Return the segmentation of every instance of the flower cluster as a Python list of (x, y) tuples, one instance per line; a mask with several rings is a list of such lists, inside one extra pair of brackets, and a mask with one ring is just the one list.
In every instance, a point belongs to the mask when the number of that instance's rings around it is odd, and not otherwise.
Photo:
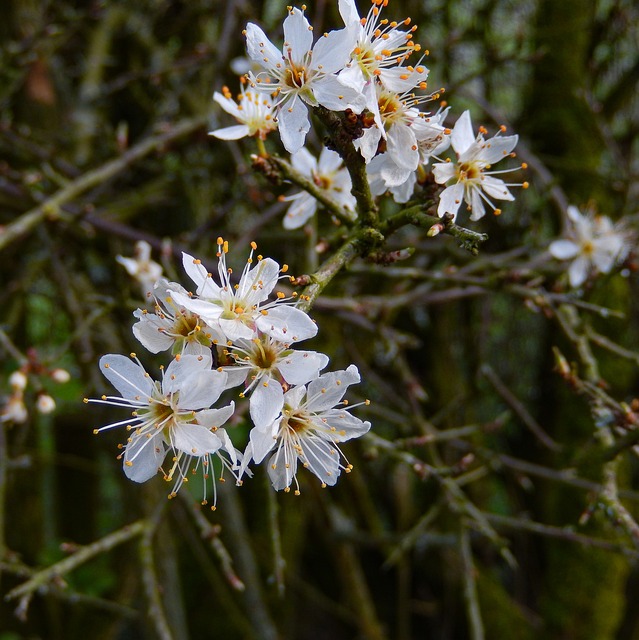
[[(354, 364), (344, 371), (320, 374), (330, 360), (322, 353), (297, 349), (295, 344), (317, 335), (317, 324), (296, 305), (298, 297), (275, 291), (278, 282), (286, 276), (287, 266), (255, 254), (257, 247), (252, 242), (249, 257), (237, 282), (227, 262), (228, 243), (218, 237), (217, 278), (208, 272), (200, 260), (184, 253), (183, 267), (193, 282), (194, 292), (161, 278), (154, 287), (155, 311), (137, 309), (133, 335), (151, 352), (171, 351), (175, 358), (155, 381), (136, 357), (111, 354), (101, 357), (100, 370), (121, 395), (85, 401), (129, 408), (130, 417), (94, 430), (95, 434), (114, 427), (125, 427), (128, 434), (120, 455), (126, 476), (137, 482), (146, 482), (160, 470), (165, 480), (174, 484), (168, 497), (173, 497), (189, 476), (202, 471), (204, 502), (207, 498), (207, 480), (211, 479), (215, 496), (214, 467), (215, 457), (240, 482), (252, 462), (259, 463), (273, 450), (268, 471), (275, 489), (289, 491), (292, 483), (299, 494), (296, 472), (298, 462), (319, 477), (323, 485), (333, 485), (342, 471), (352, 469), (336, 444), (368, 432), (371, 424), (352, 415), (344, 396), (349, 386), (361, 380)], [(253, 426), (245, 452), (238, 451), (224, 425), (235, 413), (235, 403), (214, 407), (226, 391), (241, 385), (240, 400), (248, 397), (249, 413)]]
[[(214, 130), (211, 134), (227, 139), (251, 136), (259, 137), (261, 153), (265, 153), (263, 142), (267, 134), (277, 128), (284, 148), (292, 155), (294, 166), (302, 163), (301, 174), (312, 176), (316, 184), (348, 212), (355, 207), (343, 194), (351, 188), (346, 169), (340, 169), (340, 157), (331, 160), (331, 172), (344, 172), (339, 184), (340, 197), (335, 197), (334, 182), (321, 177), (324, 151), (318, 162), (304, 147), (310, 127), (309, 109), (320, 106), (333, 111), (349, 111), (358, 116), (362, 127), (353, 137), (353, 144), (365, 160), (372, 196), (378, 196), (390, 192), (397, 202), (406, 203), (413, 195), (416, 185), (427, 182), (431, 157), (438, 161), (432, 168), (433, 181), (444, 186), (437, 213), (455, 215), (464, 200), (474, 221), (484, 216), (486, 203), (497, 215), (502, 211), (493, 204), (493, 200), (513, 200), (509, 186), (528, 186), (524, 183), (508, 184), (494, 175), (514, 170), (493, 171), (492, 164), (512, 155), (518, 137), (499, 135), (486, 139), (483, 126), (475, 137), (469, 113), (465, 111), (452, 130), (444, 124), (450, 110), (443, 107), (432, 113), (421, 111), (421, 105), (440, 98), (443, 89), (428, 93), (428, 68), (423, 64), (427, 52), (413, 40), (416, 28), (409, 18), (396, 22), (382, 16), (389, 0), (372, 0), (372, 5), (366, 16), (360, 16), (354, 0), (338, 0), (338, 8), (345, 27), (322, 35), (314, 41), (313, 30), (302, 9), (290, 7), (283, 25), (284, 43), (276, 47), (257, 24), (249, 23), (245, 30), (248, 56), (255, 69), (242, 78), (242, 92), (236, 105), (226, 88), (224, 97), (216, 93), (215, 100), (239, 121), (240, 125)], [(302, 226), (317, 209), (312, 196), (297, 194), (284, 219), (284, 227), (290, 229)], [(439, 157), (452, 145), (456, 158), (443, 160)]]

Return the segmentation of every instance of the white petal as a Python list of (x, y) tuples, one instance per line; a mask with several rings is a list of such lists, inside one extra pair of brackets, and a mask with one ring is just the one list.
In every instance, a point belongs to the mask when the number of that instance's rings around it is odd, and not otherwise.
[(375, 126), (365, 130), (362, 136), (354, 141), (355, 146), (367, 162), (370, 162), (377, 153), (379, 142), (382, 136), (381, 130), (376, 126)]
[(236, 297), (251, 306), (256, 305), (266, 300), (270, 295), (277, 283), (279, 278), (280, 270), (279, 264), (271, 258), (266, 258), (259, 261), (247, 272), (241, 278), (236, 291)]
[(256, 327), (261, 331), (279, 341), (288, 343), (300, 341), (314, 337), (317, 333), (317, 326), (308, 315), (304, 312), (291, 306), (281, 304), (270, 308), (269, 307), (267, 315), (260, 315), (256, 320)]
[(276, 444), (276, 439), (273, 437), (279, 427), (279, 422), (277, 422), (264, 429), (253, 428), (249, 434), (252, 453), (252, 457), (255, 462), (259, 464), (272, 449)]
[(518, 135), (514, 135), (512, 136), (496, 136), (487, 141), (482, 144), (482, 151), (480, 155), (481, 159), (489, 164), (493, 164), (496, 163), (509, 155), (516, 145), (518, 141)]
[(435, 163), (432, 168), (434, 176), (435, 181), (439, 184), (444, 184), (456, 176), (456, 167), (455, 163), (451, 162), (446, 162), (444, 163)]
[(209, 132), (209, 134), (219, 139), (226, 140), (236, 140), (250, 135), (249, 126), (242, 124), (239, 125), (236, 125), (218, 129)]
[(297, 98), (283, 104), (278, 113), (279, 130), (282, 142), (287, 151), (292, 154), (300, 150), (304, 144), (306, 135), (310, 129), (310, 122), (308, 116), (308, 109), (301, 99)]
[(303, 461), (308, 464), (308, 469), (314, 473), (321, 481), (330, 486), (334, 485), (337, 481), (340, 474), (339, 461), (339, 455), (336, 449), (328, 442), (315, 438), (311, 439), (301, 438), (300, 442), (303, 452)]
[(220, 449), (222, 442), (214, 433), (207, 428), (198, 424), (189, 424), (179, 423), (170, 430), (171, 444), (174, 448), (189, 455), (197, 456), (201, 456), (207, 453), (213, 453)]
[(270, 41), (261, 28), (252, 23), (248, 23), (246, 29), (247, 51), (250, 58), (262, 66), (268, 69), (273, 69), (277, 64), (282, 62), (282, 54)]
[(486, 194), (493, 198), (512, 201), (514, 197), (507, 187), (505, 183), (500, 179), (495, 178), (491, 176), (485, 175), (481, 182), (481, 186)]
[(165, 454), (165, 449), (161, 437), (150, 437), (133, 433), (131, 441), (126, 446), (125, 450), (123, 467), (125, 475), (130, 479), (139, 483), (145, 482), (157, 474), (159, 468), (162, 464)]
[(278, 491), (284, 489), (290, 485), (296, 473), (297, 467), (297, 456), (294, 456), (287, 466), (286, 465), (280, 455), (279, 461), (278, 456), (276, 453), (269, 461), (267, 470), (274, 489)]
[(118, 354), (108, 354), (100, 358), (99, 365), (100, 369), (103, 374), (119, 392), (123, 398), (131, 400), (135, 399), (146, 400), (152, 396), (155, 387), (153, 381), (143, 368), (129, 358)]
[(177, 292), (172, 297), (177, 304), (198, 315), (209, 325), (215, 328), (218, 320), (223, 310), (221, 304), (216, 304), (212, 301), (194, 298)]
[(239, 118), (241, 113), (241, 112), (238, 108), (238, 104), (232, 99), (216, 91), (215, 91), (213, 96), (213, 100), (221, 106), (223, 110), (234, 117)]
[(327, 373), (314, 380), (309, 383), (307, 393), (307, 406), (310, 411), (316, 412), (332, 408), (341, 401), (347, 390), (348, 386), (360, 382), (360, 376), (356, 365), (350, 365), (347, 370), (336, 371)]
[(318, 163), (316, 158), (304, 147), (291, 156), (291, 163), (296, 170), (302, 173), (306, 176), (310, 177), (314, 171), (318, 170)]
[(359, 26), (360, 17), (354, 0), (338, 0), (338, 6), (340, 15), (347, 26), (353, 23), (357, 23)]
[(470, 191), (470, 206), (471, 212), (470, 219), (474, 221), (478, 220), (485, 215), (485, 209), (484, 202), (481, 196), (480, 189), (481, 188), (473, 186), (470, 190), (466, 190), (466, 201), (468, 201), (468, 192)]
[(549, 247), (549, 251), (554, 258), (561, 260), (571, 259), (576, 256), (579, 251), (579, 247), (573, 242), (569, 240), (556, 240), (551, 243)]
[(324, 147), (321, 152), (319, 158), (317, 165), (318, 165), (318, 170), (320, 174), (330, 174), (336, 172), (340, 167), (342, 163), (342, 159), (338, 153), (326, 147)]
[(227, 378), (226, 389), (233, 388), (240, 385), (245, 382), (247, 376), (250, 368), (246, 367), (229, 366), (224, 368), (224, 370), (227, 374)]
[(208, 409), (200, 411), (195, 415), (198, 423), (210, 430), (219, 428), (233, 415), (235, 408), (234, 402), (232, 402), (225, 407), (214, 409)]
[(325, 438), (337, 442), (343, 442), (362, 435), (368, 432), (371, 427), (371, 423), (360, 419), (352, 415), (348, 411), (337, 409), (333, 409), (322, 413), (321, 422), (323, 426), (335, 427), (335, 430), (328, 433), (324, 430), (318, 430), (318, 434), (321, 438), (326, 434)]
[(212, 365), (212, 357), (209, 350), (208, 358), (199, 359), (195, 356), (189, 355), (182, 357), (177, 357), (169, 364), (164, 373), (162, 384), (162, 391), (164, 395), (180, 391), (185, 378), (210, 370)]
[(283, 23), (284, 39), (284, 49), (290, 49), (293, 62), (301, 62), (306, 55), (312, 48), (313, 35), (308, 21), (305, 17), (302, 11), (297, 8), (293, 8), (289, 13)]
[(387, 134), (387, 150), (394, 162), (400, 167), (412, 171), (416, 170), (419, 160), (419, 154), (417, 144), (414, 133), (409, 126), (402, 124), (391, 126)]
[(214, 282), (210, 274), (201, 263), (201, 261), (186, 253), (183, 253), (183, 266), (187, 274), (197, 286), (196, 293), (202, 297), (215, 299), (219, 298), (220, 287)]
[(366, 100), (363, 94), (351, 87), (343, 83), (338, 76), (331, 75), (323, 77), (319, 80), (313, 83), (313, 92), (316, 99), (320, 104), (330, 110), (342, 111), (350, 109), (359, 114), (366, 106)]
[(416, 172), (411, 172), (406, 181), (402, 184), (391, 188), (391, 192), (396, 203), (407, 203), (413, 193), (415, 185), (417, 181), (417, 176)]
[[(416, 70), (410, 71), (404, 67), (382, 68), (380, 78), (383, 85), (390, 91), (398, 93), (403, 93), (415, 87), (421, 83), (427, 81), (429, 70), (423, 67), (421, 73)], [(391, 44), (384, 42), (385, 48), (392, 48)]]
[(270, 424), (275, 420), (282, 410), (283, 404), (283, 392), (281, 384), (272, 378), (265, 378), (258, 383), (250, 398), (250, 412), (251, 418), (255, 426), (264, 426)]
[(357, 37), (360, 31), (359, 25), (351, 25), (344, 29), (336, 31), (332, 31), (327, 34), (320, 36), (313, 49), (313, 56), (312, 60), (314, 68), (319, 69), (323, 72), (329, 74), (335, 73), (343, 69), (350, 59), (351, 54), (357, 43)]
[(438, 214), (441, 218), (446, 213), (451, 213), (455, 218), (464, 196), (464, 186), (461, 182), (448, 187), (441, 193), (438, 208)]
[(220, 327), (228, 340), (235, 341), (239, 339), (249, 339), (253, 338), (255, 331), (252, 326), (248, 326), (238, 319), (220, 319), (219, 321)]
[(469, 111), (465, 111), (456, 122), (451, 134), (451, 141), (453, 148), (458, 155), (460, 155), (466, 151), (471, 145), (475, 141), (475, 137), (473, 133), (471, 120)]
[(306, 351), (294, 350), (291, 354), (287, 356), (278, 363), (278, 368), (287, 383), (294, 385), (301, 385), (317, 377), (320, 371), (327, 366), (329, 359), (325, 354), (312, 351)]
[(302, 193), (299, 198), (294, 201), (292, 205), (288, 209), (283, 220), (283, 225), (285, 229), (294, 229), (299, 228), (305, 224), (314, 214), (317, 208), (317, 202), (309, 193)]
[(174, 339), (166, 334), (162, 329), (166, 328), (166, 323), (161, 320), (157, 315), (148, 313), (135, 316), (141, 319), (133, 325), (132, 331), (137, 340), (151, 353), (158, 353), (170, 349), (174, 343)]
[(572, 287), (578, 287), (587, 279), (590, 269), (590, 262), (584, 256), (578, 256), (571, 264), (569, 268), (569, 280)]

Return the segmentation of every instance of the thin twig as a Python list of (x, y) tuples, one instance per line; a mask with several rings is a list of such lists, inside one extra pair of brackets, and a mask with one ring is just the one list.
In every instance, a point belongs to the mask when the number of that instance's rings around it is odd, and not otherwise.
[(460, 528), (459, 546), (462, 563), (462, 573), (464, 589), (464, 597), (471, 636), (472, 640), (484, 640), (485, 635), (479, 602), (476, 580), (476, 572), (473, 561), (469, 535), (468, 530), (462, 521)]
[(4, 227), (0, 233), (0, 251), (28, 234), (45, 220), (58, 218), (64, 205), (90, 189), (111, 179), (145, 156), (179, 138), (189, 134), (206, 125), (208, 120), (207, 115), (202, 115), (180, 121), (164, 133), (151, 135), (126, 151), (119, 157), (109, 161), (97, 168), (87, 172), (58, 191), (36, 207)]

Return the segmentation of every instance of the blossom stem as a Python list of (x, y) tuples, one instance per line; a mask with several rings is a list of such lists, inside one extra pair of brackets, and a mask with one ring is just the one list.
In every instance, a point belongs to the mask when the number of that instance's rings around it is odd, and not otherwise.
[(268, 152), (265, 145), (264, 140), (259, 137), (255, 137), (258, 151), (258, 155), (263, 158), (265, 158), (269, 156)]

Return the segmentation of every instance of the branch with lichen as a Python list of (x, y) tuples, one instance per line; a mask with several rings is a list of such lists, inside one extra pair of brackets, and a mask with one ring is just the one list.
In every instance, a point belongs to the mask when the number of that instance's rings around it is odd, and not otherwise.
[(114, 548), (119, 545), (143, 534), (149, 528), (148, 520), (138, 520), (88, 545), (81, 547), (70, 556), (34, 574), (25, 582), (11, 590), (5, 597), (7, 601), (19, 598), (18, 614), (24, 614), (34, 593), (40, 590), (47, 590), (49, 583), (59, 579), (91, 559)]

